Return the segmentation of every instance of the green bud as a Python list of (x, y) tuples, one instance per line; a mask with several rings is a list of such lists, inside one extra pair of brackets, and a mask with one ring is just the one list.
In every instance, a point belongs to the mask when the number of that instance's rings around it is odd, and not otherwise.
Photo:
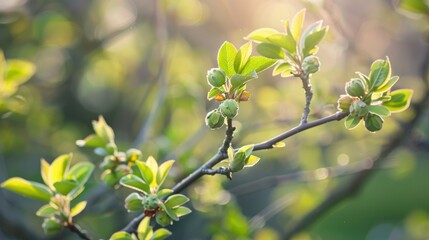
[(58, 232), (64, 228), (64, 227), (58, 219), (52, 218), (45, 218), (43, 223), (42, 225), (43, 231), (44, 229), (45, 234), (54, 234)]
[(369, 132), (374, 132), (378, 131), (382, 129), (383, 121), (383, 119), (379, 116), (378, 115), (369, 113), (365, 118), (364, 120), (365, 122), (365, 126)]
[(355, 116), (361, 117), (365, 117), (368, 113), (368, 108), (367, 104), (360, 100), (356, 100), (358, 101), (353, 101), (350, 107), (350, 113)]
[(149, 211), (156, 210), (158, 208), (160, 200), (158, 198), (156, 194), (147, 194), (149, 195), (145, 195), (145, 197), (143, 199), (143, 206), (145, 210), (151, 210)]
[(352, 80), (346, 83), (345, 91), (351, 96), (356, 97), (361, 97), (365, 95), (365, 87), (363, 83), (360, 79), (352, 79)]
[(132, 173), (132, 168), (127, 165), (120, 164), (122, 165), (118, 165), (115, 169), (114, 172), (117, 177), (120, 178), (127, 175)]
[(106, 145), (106, 150), (108, 154), (112, 155), (117, 151), (117, 147), (115, 143), (110, 143)]
[(156, 213), (156, 222), (160, 225), (164, 227), (172, 224), (172, 220), (167, 214), (165, 211), (160, 211)]
[(129, 210), (127, 211), (138, 211), (142, 209), (143, 207), (143, 197), (139, 194), (135, 192), (128, 195), (128, 196), (125, 200), (125, 208)]
[(207, 126), (211, 128), (212, 129), (216, 129), (222, 127), (224, 123), (225, 118), (222, 115), (217, 109), (210, 111), (206, 116), (205, 122)]
[(102, 173), (101, 177), (102, 181), (107, 185), (111, 187), (113, 187), (117, 184), (118, 180), (114, 173), (110, 170), (106, 170)]
[(104, 170), (110, 169), (114, 169), (118, 163), (115, 157), (111, 155), (107, 155), (109, 156), (104, 157), (103, 161), (100, 165), (100, 168)]
[(226, 75), (224, 71), (222, 69), (218, 68), (213, 68), (209, 70), (207, 74), (207, 80), (210, 85), (214, 87), (219, 87), (226, 83)]
[(126, 162), (127, 157), (125, 153), (123, 152), (118, 152), (114, 155), (118, 161), (122, 162)]
[(129, 149), (126, 153), (126, 156), (127, 162), (134, 162), (140, 159), (140, 158), (142, 154), (143, 153), (139, 150), (134, 148)]
[(304, 71), (304, 72), (308, 74), (315, 73), (319, 70), (320, 66), (320, 63), (318, 57), (312, 55), (310, 56), (305, 57), (302, 63), (302, 68)]
[(234, 118), (237, 114), (239, 109), (239, 105), (238, 104), (235, 100), (231, 99), (228, 99), (224, 101), (219, 105), (220, 113), (221, 111), (222, 115), (230, 119)]
[(346, 95), (341, 95), (337, 102), (337, 109), (342, 111), (343, 112), (348, 112), (350, 108), (351, 104), (353, 100), (350, 96)]
[(245, 152), (237, 152), (234, 156), (233, 160), (230, 162), (230, 166), (229, 166), (232, 172), (236, 172), (242, 170), (244, 167), (246, 163), (246, 159), (247, 160)]

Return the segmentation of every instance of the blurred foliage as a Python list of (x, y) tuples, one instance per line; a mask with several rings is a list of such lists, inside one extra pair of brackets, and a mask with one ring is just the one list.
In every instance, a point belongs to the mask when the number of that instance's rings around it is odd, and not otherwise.
[[(244, 44), (243, 38), (257, 28), (268, 26), (280, 30), (284, 25), (279, 21), (289, 19), (304, 6), (308, 9), (306, 17), (310, 23), (321, 19), (331, 28), (319, 46), (320, 71), (312, 79), (314, 95), (310, 120), (334, 113), (339, 94), (344, 93), (344, 84), (358, 71), (365, 72), (374, 60), (388, 55), (395, 73), (401, 77), (397, 88), (414, 89), (413, 102), (421, 100), (426, 86), (421, 82), (421, 63), (427, 52), (422, 35), (427, 27), (427, 12), (410, 19), (394, 9), (389, 1), (302, 1), (258, 0), (216, 1), (188, 0), (179, 1), (85, 0), (10, 0), (0, 2), (0, 48), (4, 51), (5, 59), (18, 59), (33, 62), (37, 69), (34, 76), (13, 94), (20, 108), (0, 120), (0, 183), (12, 176), (22, 176), (31, 181), (41, 182), (38, 158), (52, 159), (65, 152), (74, 152), (74, 158), (99, 164), (100, 160), (89, 151), (78, 149), (74, 142), (92, 132), (90, 123), (102, 114), (115, 131), (118, 148), (134, 147), (141, 150), (144, 159), (152, 155), (161, 162), (170, 159), (178, 159), (164, 185), (170, 187), (216, 152), (224, 135), (223, 131), (209, 131), (204, 125), (204, 115), (216, 106), (205, 100), (209, 87), (205, 78), (207, 70), (216, 66), (216, 51), (226, 39), (238, 47)], [(234, 174), (234, 181), (229, 182), (223, 177), (205, 177), (188, 189), (194, 211), (167, 229), (174, 233), (171, 239), (281, 239), (285, 229), (319, 203), (329, 191), (347, 179), (338, 172), (327, 171), (327, 166), (351, 168), (376, 155), (392, 133), (413, 116), (413, 111), (405, 111), (394, 116), (383, 124), (383, 131), (371, 135), (362, 125), (348, 132), (341, 123), (330, 123), (286, 140), (284, 148), (258, 153), (261, 160), (257, 167)], [(429, 129), (426, 116), (408, 141), (372, 179), (358, 197), (339, 205), (296, 239), (429, 239), (429, 193), (426, 189)], [(233, 144), (243, 145), (262, 141), (296, 125), (299, 121), (304, 103), (301, 82), (295, 78), (281, 79), (264, 72), (248, 86), (252, 98), (240, 105), (240, 115), (233, 120), (237, 130)], [(85, 212), (78, 216), (77, 222), (95, 237), (106, 238), (126, 225), (134, 215), (123, 210), (123, 199), (132, 192), (121, 188), (116, 192), (98, 189), (100, 172), (96, 170), (83, 195), (88, 202)], [(41, 220), (33, 214), (41, 205), (0, 190), (0, 239), (26, 239), (25, 232), (30, 232), (31, 239), (43, 239)], [(313, 177), (284, 177), (285, 180), (259, 187), (255, 186), (239, 192), (237, 187), (268, 176), (288, 176), (310, 170)], [(400, 3), (427, 6), (425, 1), (405, 0)], [(74, 239), (72, 233), (64, 232), (55, 238)]]

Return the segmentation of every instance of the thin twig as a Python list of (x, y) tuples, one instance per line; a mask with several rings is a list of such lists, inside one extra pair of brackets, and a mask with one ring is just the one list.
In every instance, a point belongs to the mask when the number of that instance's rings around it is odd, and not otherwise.
[(301, 125), (306, 123), (308, 122), (308, 118), (310, 111), (310, 105), (313, 95), (313, 94), (310, 81), (310, 75), (304, 72), (302, 72), (299, 76), (302, 82), (305, 93), (305, 105), (301, 119)]
[(82, 239), (87, 240), (91, 240), (91, 238), (82, 230), (81, 229), (78, 225), (74, 223), (71, 223), (67, 225), (67, 228), (72, 232), (76, 234)]
[(232, 119), (228, 118), (227, 121), (227, 126), (226, 135), (223, 143), (221, 148), (219, 150), (220, 153), (224, 155), (225, 158), (227, 155), (227, 151), (230, 146), (231, 143), (233, 139), (233, 134), (236, 128), (232, 126)]

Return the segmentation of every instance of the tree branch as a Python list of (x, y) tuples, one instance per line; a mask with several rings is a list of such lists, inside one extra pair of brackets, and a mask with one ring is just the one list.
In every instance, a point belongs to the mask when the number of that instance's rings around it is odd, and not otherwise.
[(303, 113), (301, 119), (301, 125), (307, 123), (308, 119), (308, 116), (310, 112), (310, 105), (313, 95), (312, 89), (311, 87), (310, 78), (309, 74), (302, 72), (299, 76), (300, 80), (301, 79), (305, 93), (305, 99), (306, 101)]
[(87, 234), (87, 233), (82, 230), (77, 224), (73, 223), (69, 223), (67, 226), (68, 229), (72, 232), (76, 234), (82, 239), (87, 240), (91, 240), (91, 239)]

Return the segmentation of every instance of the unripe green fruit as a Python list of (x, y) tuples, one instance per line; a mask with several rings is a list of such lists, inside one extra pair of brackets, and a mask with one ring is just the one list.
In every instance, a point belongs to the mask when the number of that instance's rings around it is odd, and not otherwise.
[(341, 95), (337, 102), (338, 103), (337, 108), (337, 109), (342, 111), (343, 112), (348, 112), (350, 108), (351, 104), (353, 100), (350, 96), (346, 95)]
[(117, 184), (118, 180), (114, 173), (110, 170), (106, 170), (102, 173), (101, 177), (102, 181), (107, 185), (111, 187), (113, 187)]
[(356, 97), (361, 97), (365, 95), (365, 87), (362, 81), (358, 79), (354, 79), (346, 83), (345, 91), (351, 96)]
[(156, 213), (156, 222), (160, 225), (164, 227), (172, 224), (172, 220), (167, 214), (165, 211), (160, 211)]
[(238, 104), (235, 100), (231, 99), (224, 100), (219, 106), (220, 111), (224, 117), (231, 119), (234, 118), (237, 114), (239, 109), (239, 105)]
[(219, 87), (226, 83), (226, 75), (224, 71), (222, 69), (218, 68), (213, 68), (209, 70), (207, 74), (207, 80), (210, 85), (214, 87)]
[(374, 132), (378, 131), (382, 129), (383, 121), (383, 119), (379, 116), (378, 115), (369, 113), (365, 118), (365, 126), (369, 132)]
[(58, 219), (52, 218), (45, 218), (43, 223), (42, 225), (43, 231), (44, 229), (45, 234), (54, 234), (58, 232), (64, 228), (64, 227)]
[(210, 111), (206, 116), (205, 122), (207, 126), (211, 128), (212, 129), (216, 129), (222, 127), (224, 123), (225, 118), (222, 115), (217, 109)]
[(350, 112), (355, 116), (361, 117), (365, 117), (368, 113), (368, 108), (367, 104), (360, 100), (356, 100), (358, 101), (353, 101), (350, 107)]
[(143, 153), (139, 150), (134, 148), (129, 149), (126, 153), (126, 156), (127, 162), (134, 162), (140, 159), (140, 158), (142, 154)]
[(320, 63), (318, 57), (312, 55), (310, 56), (305, 57), (302, 63), (302, 69), (303, 69), (305, 73), (309, 74), (314, 73), (318, 71), (320, 67)]
[(129, 210), (130, 211), (138, 211), (142, 209), (143, 207), (143, 198), (140, 194), (133, 192), (135, 193), (131, 193), (125, 200), (125, 208)]
[(155, 210), (157, 209), (159, 205), (159, 201), (160, 201), (157, 196), (158, 195), (152, 194), (147, 194), (149, 195), (145, 195), (145, 197), (143, 199), (143, 206), (145, 210), (151, 210), (149, 211)]

